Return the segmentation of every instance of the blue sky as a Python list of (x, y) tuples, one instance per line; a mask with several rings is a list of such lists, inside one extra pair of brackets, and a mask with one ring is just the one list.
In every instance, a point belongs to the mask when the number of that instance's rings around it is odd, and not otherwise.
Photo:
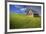
[(27, 7), (33, 9), (31, 10), (37, 11), (40, 15), (41, 13), (41, 7), (39, 6), (34, 6), (22, 5), (10, 5), (10, 12), (21, 13), (25, 13)]

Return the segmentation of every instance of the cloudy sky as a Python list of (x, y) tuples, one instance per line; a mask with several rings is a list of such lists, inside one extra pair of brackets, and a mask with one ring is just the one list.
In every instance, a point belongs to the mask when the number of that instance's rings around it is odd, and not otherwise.
[(22, 5), (10, 5), (10, 12), (22, 13), (26, 13), (25, 12), (27, 8), (27, 7), (33, 9), (31, 10), (37, 11), (40, 15), (41, 13), (41, 7), (39, 6), (34, 6)]

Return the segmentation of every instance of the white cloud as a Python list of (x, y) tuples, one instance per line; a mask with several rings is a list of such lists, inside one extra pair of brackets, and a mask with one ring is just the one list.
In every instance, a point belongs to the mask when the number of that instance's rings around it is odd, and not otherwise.
[(24, 10), (22, 11), (26, 10), (26, 8), (22, 8), (19, 10)]

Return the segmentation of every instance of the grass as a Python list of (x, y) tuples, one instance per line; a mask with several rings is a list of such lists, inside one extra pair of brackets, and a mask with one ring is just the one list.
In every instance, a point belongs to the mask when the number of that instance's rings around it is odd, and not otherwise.
[(41, 23), (40, 19), (42, 18), (38, 17), (27, 16), (23, 14), (19, 14), (11, 13), (10, 16), (10, 29), (14, 29), (23, 28), (40, 28), (41, 27)]

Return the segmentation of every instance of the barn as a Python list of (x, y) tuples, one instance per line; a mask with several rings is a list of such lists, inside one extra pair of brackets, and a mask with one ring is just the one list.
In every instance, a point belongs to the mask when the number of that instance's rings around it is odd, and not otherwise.
[(38, 12), (31, 9), (32, 8), (27, 8), (25, 12), (27, 13), (25, 14), (33, 17), (34, 16), (39, 16), (39, 13)]

